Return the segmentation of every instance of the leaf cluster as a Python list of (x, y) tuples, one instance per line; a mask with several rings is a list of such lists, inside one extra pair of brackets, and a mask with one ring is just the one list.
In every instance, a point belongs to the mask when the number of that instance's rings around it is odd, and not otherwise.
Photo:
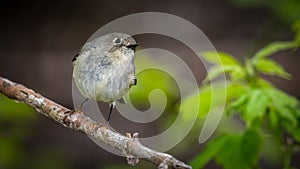
[[(242, 63), (237, 60), (231, 55), (226, 53), (210, 51), (203, 53), (203, 58), (214, 65), (208, 70), (208, 74), (204, 81), (204, 85), (200, 89), (200, 96), (192, 96), (195, 97), (200, 97), (200, 105), (206, 109), (199, 109), (199, 117), (205, 117), (209, 111), (210, 103), (209, 103), (212, 92), (209, 87), (209, 82), (217, 81), (219, 76), (223, 74), (227, 77), (227, 86), (221, 90), (226, 90), (226, 104), (225, 108), (228, 116), (238, 115), (245, 125), (245, 130), (241, 133), (225, 133), (209, 142), (202, 152), (201, 152), (193, 159), (191, 163), (194, 168), (202, 168), (212, 159), (226, 169), (235, 168), (243, 169), (254, 168), (259, 168), (258, 163), (265, 135), (273, 137), (282, 147), (283, 154), (289, 158), (283, 159), (284, 168), (291, 168), (289, 163), (292, 155), (296, 150), (300, 142), (300, 114), (299, 101), (294, 97), (277, 88), (265, 79), (263, 75), (276, 76), (290, 80), (291, 76), (279, 63), (269, 57), (276, 53), (285, 50), (296, 50), (300, 44), (300, 20), (294, 24), (293, 29), (297, 32), (294, 41), (280, 41), (271, 43), (259, 50), (251, 57), (247, 59)], [(182, 106), (187, 113), (192, 103), (192, 97), (187, 99), (183, 102)], [(287, 138), (292, 141), (286, 142)], [(207, 100), (202, 98), (207, 96)]]

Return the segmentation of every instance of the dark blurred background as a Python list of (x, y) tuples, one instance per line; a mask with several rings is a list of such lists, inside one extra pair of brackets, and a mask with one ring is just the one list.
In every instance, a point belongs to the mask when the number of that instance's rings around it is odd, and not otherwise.
[[(99, 1), (94, 0), (84, 1), (54, 1), (46, 0), (42, 1), (32, 0), (27, 1), (5, 0), (1, 2), (0, 13), (1, 20), (0, 35), (0, 76), (5, 77), (25, 85), (47, 97), (67, 107), (72, 108), (72, 58), (89, 37), (102, 26), (115, 19), (132, 13), (153, 11), (174, 14), (191, 22), (200, 28), (209, 38), (217, 50), (229, 53), (241, 60), (268, 43), (277, 40), (292, 40), (294, 35), (289, 26), (299, 15), (296, 11), (300, 8), (298, 1), (245, 1), (241, 0), (221, 1), (200, 0), (184, 1), (177, 0), (155, 1), (139, 1), (135, 0), (117, 1), (113, 0)], [(102, 150), (85, 135), (65, 128), (49, 119), (28, 109), (27, 113), (15, 113), (19, 110), (17, 106), (7, 115), (0, 115), (0, 168), (30, 168), (34, 169), (43, 168), (132, 168), (126, 165), (126, 160)], [(273, 57), (294, 77), (290, 80), (267, 77), (278, 87), (292, 95), (300, 98), (299, 64), (299, 52), (285, 52)], [(190, 160), (197, 151), (187, 151), (171, 152), (177, 157), (186, 161)], [(143, 162), (135, 168), (155, 168), (150, 163)], [(116, 119), (119, 115), (115, 115), (112, 120)], [(200, 76), (205, 77), (205, 71)]]

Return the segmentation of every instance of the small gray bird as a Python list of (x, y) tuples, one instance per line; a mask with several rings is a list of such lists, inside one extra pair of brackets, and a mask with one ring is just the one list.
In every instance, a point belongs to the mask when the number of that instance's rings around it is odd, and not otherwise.
[(109, 122), (112, 111), (116, 104), (116, 101), (124, 102), (122, 97), (127, 93), (132, 86), (137, 84), (137, 80), (135, 75), (134, 58), (135, 49), (139, 44), (129, 35), (122, 33), (110, 33), (94, 39), (91, 41), (86, 43), (78, 54), (73, 57), (73, 79), (80, 93), (87, 98), (79, 107), (80, 109), (87, 100), (92, 99), (99, 101), (108, 102), (110, 106), (108, 121)]

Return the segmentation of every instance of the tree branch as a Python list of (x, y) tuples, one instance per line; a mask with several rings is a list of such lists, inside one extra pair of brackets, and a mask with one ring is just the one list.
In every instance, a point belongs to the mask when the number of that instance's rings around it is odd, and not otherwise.
[(177, 168), (178, 169), (191, 169), (191, 167), (168, 154), (155, 151), (144, 146), (139, 142), (137, 137), (138, 135), (136, 132), (131, 138), (131, 134), (122, 135), (111, 130), (105, 125), (96, 122), (90, 119), (90, 118), (79, 112), (69, 113), (72, 111), (46, 98), (32, 90), (27, 88), (20, 84), (15, 83), (7, 79), (0, 77), (0, 92), (8, 97), (25, 103), (33, 107), (40, 113), (52, 119), (66, 127), (75, 130), (80, 131), (122, 152), (127, 158), (128, 164), (133, 165), (137, 164), (139, 158), (145, 159), (157, 165), (159, 169)]

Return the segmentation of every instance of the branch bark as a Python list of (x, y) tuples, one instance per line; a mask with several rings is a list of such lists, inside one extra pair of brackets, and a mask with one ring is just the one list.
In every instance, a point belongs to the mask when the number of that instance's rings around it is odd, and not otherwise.
[(92, 120), (80, 112), (75, 112), (69, 113), (72, 111), (46, 98), (32, 90), (20, 84), (18, 84), (7, 79), (0, 77), (0, 92), (12, 99), (23, 102), (33, 107), (40, 113), (52, 119), (66, 127), (75, 130), (80, 131), (122, 152), (127, 159), (129, 165), (135, 165), (138, 163), (138, 159), (142, 158), (151, 162), (157, 165), (159, 169), (167, 169), (171, 168), (182, 169), (191, 169), (191, 167), (183, 162), (180, 161), (168, 154), (155, 151), (142, 145), (137, 138), (138, 134), (136, 133), (131, 136), (130, 134), (122, 135), (113, 131), (109, 129), (106, 125), (98, 123)]

